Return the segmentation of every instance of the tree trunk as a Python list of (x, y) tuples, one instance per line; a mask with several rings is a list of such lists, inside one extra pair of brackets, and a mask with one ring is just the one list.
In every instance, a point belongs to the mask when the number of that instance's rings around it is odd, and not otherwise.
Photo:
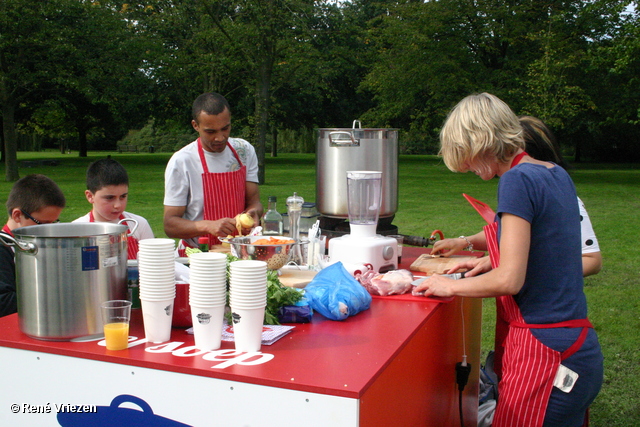
[(10, 100), (3, 103), (2, 108), (3, 131), (4, 137), (4, 151), (6, 171), (5, 176), (7, 182), (13, 182), (19, 180), (19, 174), (17, 162), (17, 139), (15, 129), (15, 123), (14, 119), (15, 115), (15, 104)]
[(255, 101), (256, 111), (256, 150), (258, 159), (259, 171), (259, 185), (265, 184), (265, 161), (266, 139), (268, 124), (268, 115), (270, 95), (271, 68), (271, 60), (267, 58), (262, 61), (259, 71)]
[(78, 136), (79, 146), (79, 157), (87, 157), (87, 130), (85, 126), (81, 125), (77, 125)]
[(272, 134), (272, 145), (271, 156), (273, 157), (277, 157), (278, 152), (277, 147), (277, 141), (278, 133), (277, 129), (273, 129)]

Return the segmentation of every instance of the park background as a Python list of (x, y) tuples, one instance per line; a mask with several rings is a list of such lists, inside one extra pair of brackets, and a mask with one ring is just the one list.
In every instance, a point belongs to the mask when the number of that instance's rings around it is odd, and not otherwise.
[[(439, 130), (450, 108), (468, 93), (488, 91), (504, 99), (517, 113), (539, 116), (552, 128), (573, 168), (571, 174), (594, 223), (604, 258), (603, 271), (585, 281), (590, 313), (605, 352), (605, 384), (592, 409), (592, 426), (640, 426), (640, 381), (637, 354), (640, 343), (638, 235), (640, 135), (640, 26), (636, 0), (543, 1), (529, 0), (347, 1), (273, 0), (166, 0), (131, 2), (87, 0), (3, 0), (0, 4), (0, 101), (2, 158), (0, 192), (5, 198), (14, 180), (29, 173), (46, 173), (59, 183), (69, 200), (61, 219), (70, 222), (90, 210), (84, 196), (84, 173), (89, 162), (109, 155), (122, 162), (131, 174), (129, 210), (148, 218), (157, 236), (162, 236), (163, 171), (170, 154), (196, 138), (190, 123), (190, 103), (203, 91), (218, 91), (229, 99), (233, 112), (232, 136), (245, 138), (255, 146), (259, 157), (262, 201), (274, 194), (282, 202), (295, 191), (309, 201), (315, 201), (315, 128), (349, 128), (357, 118), (365, 128), (399, 128), (399, 207), (394, 223), (403, 234), (430, 236), (432, 229), (441, 229), (447, 237), (475, 233), (483, 222), (461, 197), (463, 191), (494, 206), (497, 181), (483, 182), (471, 174), (451, 174), (436, 156)], [(493, 301), (486, 299), (483, 320), (483, 352), (492, 348)], [(119, 154), (118, 146), (139, 151)]]

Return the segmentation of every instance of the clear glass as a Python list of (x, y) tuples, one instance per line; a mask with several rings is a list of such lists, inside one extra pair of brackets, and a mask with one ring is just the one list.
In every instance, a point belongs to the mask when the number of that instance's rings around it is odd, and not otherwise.
[(268, 200), (268, 209), (264, 214), (262, 218), (262, 235), (276, 235), (283, 236), (283, 217), (277, 210), (277, 198), (274, 196), (270, 196)]
[(298, 196), (296, 192), (294, 192), (293, 196), (288, 197), (287, 200), (288, 214), (290, 223), (289, 232), (289, 236), (295, 240), (298, 241), (300, 237), (299, 234), (299, 226), (302, 207), (304, 200), (302, 197)]
[(376, 171), (347, 171), (348, 207), (349, 219), (350, 225), (376, 225), (378, 221), (381, 199), (381, 178), (382, 172)]

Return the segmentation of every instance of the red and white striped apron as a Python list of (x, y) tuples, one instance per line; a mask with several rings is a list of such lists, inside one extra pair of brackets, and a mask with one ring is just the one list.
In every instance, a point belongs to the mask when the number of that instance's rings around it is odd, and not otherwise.
[[(138, 239), (137, 239), (130, 234), (127, 238), (127, 260), (136, 260), (139, 249)], [(89, 215), (89, 222), (96, 222), (92, 210)], [(125, 219), (124, 215), (120, 213), (119, 220)], [(129, 230), (130, 233), (130, 227)]]
[[(232, 152), (237, 161), (240, 166), (238, 170), (230, 172), (212, 173), (209, 172), (201, 142), (199, 137), (197, 142), (199, 155), (203, 169), (202, 179), (203, 183), (203, 200), (204, 206), (203, 219), (212, 221), (224, 218), (232, 218), (243, 211), (245, 207), (246, 179), (246, 167), (242, 162), (234, 148), (227, 141), (227, 146)], [(189, 246), (183, 239), (179, 248), (179, 256), (185, 256), (184, 248)], [(220, 244), (218, 236), (209, 235), (209, 241), (210, 245)]]
[[(515, 426), (538, 427), (543, 425), (548, 404), (556, 374), (561, 362), (578, 351), (586, 339), (589, 328), (593, 327), (588, 319), (576, 319), (552, 324), (526, 324), (514, 297), (509, 295), (496, 298), (497, 313), (495, 343), (494, 369), (499, 379), (499, 400), (492, 427), (510, 427)], [(531, 329), (538, 328), (563, 328), (561, 327), (583, 328), (578, 338), (565, 352), (558, 352), (543, 344), (532, 334)], [(497, 235), (498, 223), (494, 221), (483, 228), (491, 261), (492, 268), (498, 268), (500, 261), (500, 253)], [(526, 153), (515, 158), (511, 166), (513, 168)], [(588, 425), (588, 415), (584, 420)], [(467, 199), (472, 205), (474, 201)]]

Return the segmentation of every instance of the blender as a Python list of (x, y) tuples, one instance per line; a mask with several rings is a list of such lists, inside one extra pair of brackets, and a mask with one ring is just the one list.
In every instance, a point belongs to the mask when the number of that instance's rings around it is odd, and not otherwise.
[(344, 264), (362, 264), (370, 266), (372, 270), (379, 272), (389, 271), (397, 268), (397, 239), (376, 234), (377, 224), (380, 210), (381, 196), (381, 185), (382, 171), (347, 171), (347, 198), (350, 234), (332, 238), (329, 242), (329, 258), (332, 263), (340, 261)]

